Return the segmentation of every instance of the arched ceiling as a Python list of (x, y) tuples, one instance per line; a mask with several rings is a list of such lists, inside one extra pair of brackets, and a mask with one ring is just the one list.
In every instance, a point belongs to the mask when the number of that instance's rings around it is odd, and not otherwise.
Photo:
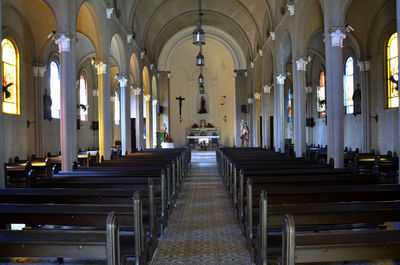
[[(198, 0), (136, 0), (132, 5), (132, 13), (130, 14), (132, 29), (136, 34), (138, 40), (142, 40), (141, 46), (147, 49), (150, 54), (157, 58), (166, 42), (175, 34), (185, 28), (190, 27), (195, 28), (198, 20)], [(270, 14), (265, 0), (202, 0), (201, 3), (203, 16), (202, 17), (202, 24), (218, 28), (223, 31), (231, 35), (240, 45), (243, 51), (250, 57), (255, 53), (255, 49), (259, 46), (262, 41), (261, 39), (264, 35), (262, 31), (265, 30), (265, 17)]]

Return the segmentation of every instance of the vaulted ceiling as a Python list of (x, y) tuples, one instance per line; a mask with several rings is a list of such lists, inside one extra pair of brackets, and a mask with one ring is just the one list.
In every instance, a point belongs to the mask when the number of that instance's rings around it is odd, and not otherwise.
[[(131, 18), (132, 28), (136, 35), (137, 40), (143, 41), (139, 44), (148, 50), (154, 57), (158, 57), (162, 48), (165, 44), (173, 35), (186, 28), (191, 27), (195, 28), (198, 20), (198, 0), (138, 0), (133, 2), (130, 10), (132, 10)], [(265, 33), (269, 28), (271, 19), (269, 13), (268, 4), (266, 0), (201, 0), (201, 6), (203, 15), (201, 24), (217, 28), (232, 36), (239, 44), (248, 56), (252, 56), (263, 41)]]

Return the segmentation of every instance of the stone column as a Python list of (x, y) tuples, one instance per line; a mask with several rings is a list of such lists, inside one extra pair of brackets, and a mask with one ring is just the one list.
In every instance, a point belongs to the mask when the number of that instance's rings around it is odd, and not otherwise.
[(306, 136), (305, 109), (306, 105), (305, 94), (305, 76), (306, 66), (308, 62), (305, 58), (300, 58), (296, 61), (297, 71), (294, 71), (294, 109), (293, 113), (294, 119), (294, 149), (297, 157), (304, 157), (306, 150)]
[(145, 94), (144, 97), (145, 97), (146, 107), (146, 148), (151, 148), (152, 146), (151, 147), (152, 140), (151, 142), (152, 137), (151, 136), (152, 132), (151, 127), (152, 122), (150, 121), (152, 120), (151, 113), (152, 104), (151, 103), (151, 95), (149, 94)]
[(327, 111), (328, 129), (327, 133), (329, 154), (328, 152), (328, 162), (332, 157), (334, 160), (334, 168), (344, 168), (344, 155), (343, 151), (344, 147), (344, 127), (343, 123), (344, 117), (344, 106), (343, 83), (343, 68), (342, 47), (342, 43), (346, 36), (341, 28), (331, 28), (330, 39), (328, 36), (326, 43), (329, 53), (326, 53), (327, 87), (328, 93), (327, 102)]
[[(397, 0), (396, 3), (396, 11), (397, 27), (397, 31), (399, 34), (400, 30), (400, 0)], [(400, 133), (400, 108), (400, 106), (398, 109), (398, 129)], [(398, 135), (398, 143), (397, 152), (399, 155), (400, 151), (400, 134), (399, 132)], [(398, 46), (399, 51), (400, 44), (399, 37), (398, 40), (399, 43)], [(400, 66), (400, 59), (399, 61), (399, 68)], [(400, 176), (398, 180), (400, 183)]]
[(360, 73), (361, 75), (360, 79), (361, 93), (361, 108), (362, 124), (361, 129), (362, 141), (361, 152), (369, 152), (371, 148), (371, 131), (370, 108), (370, 62), (367, 60), (363, 61), (358, 61), (358, 65), (360, 69)]
[(159, 128), (158, 127), (157, 116), (158, 118), (157, 107), (158, 101), (157, 99), (153, 99), (152, 102), (152, 116), (153, 114), (152, 123), (152, 147), (155, 148), (157, 147), (157, 137), (156, 132), (157, 132)]
[(263, 127), (263, 134), (264, 134), (263, 138), (264, 142), (264, 146), (272, 148), (272, 146), (270, 146), (270, 136), (271, 138), (270, 131), (270, 111), (270, 95), (272, 87), (273, 86), (265, 85), (263, 88), (264, 95), (263, 99), (263, 110), (264, 108), (263, 117), (264, 122)]
[(143, 141), (143, 100), (142, 89), (138, 87), (135, 89), (136, 103), (136, 141), (137, 149), (140, 150), (144, 148)]
[(110, 92), (109, 85), (106, 81), (107, 68), (107, 64), (103, 62), (99, 62), (95, 64), (98, 76), (98, 107), (99, 129), (99, 145), (100, 157), (103, 156), (106, 160), (110, 159), (111, 153), (111, 125)]
[(170, 75), (169, 72), (163, 71), (161, 71), (157, 73), (158, 79), (159, 94), (158, 103), (159, 105), (164, 107), (163, 112), (163, 114), (160, 114), (160, 119), (158, 127), (163, 125), (164, 124), (165, 124), (167, 129), (167, 133), (169, 133), (169, 80), (171, 80), (167, 77)]
[(125, 76), (120, 76), (118, 79), (120, 87), (121, 101), (120, 99), (121, 105), (121, 133), (122, 155), (126, 155), (126, 152), (131, 152), (130, 147), (131, 149), (131, 137), (130, 114), (130, 89), (127, 88), (128, 78)]
[(246, 89), (246, 79), (247, 79), (245, 70), (234, 70), (235, 86), (235, 129), (235, 143), (236, 147), (240, 147), (241, 145), (241, 140), (240, 138), (241, 134), (241, 130), (240, 125), (242, 120), (246, 121), (247, 123), (246, 117), (247, 117), (246, 113), (243, 113), (241, 108), (242, 105), (246, 106), (246, 109), (248, 107), (247, 102)]
[(261, 138), (260, 132), (260, 128), (261, 124), (260, 123), (261, 105), (261, 93), (257, 92), (254, 94), (255, 108), (255, 113), (253, 117), (255, 118), (254, 126), (254, 135), (253, 133), (254, 141), (254, 147), (260, 147), (260, 144), (262, 147), (262, 143), (260, 143), (260, 136)]
[(62, 161), (61, 170), (64, 171), (71, 171), (73, 162), (76, 158), (76, 138), (76, 122), (76, 109), (75, 80), (75, 53), (72, 53), (70, 44), (71, 40), (68, 33), (63, 34), (61, 33), (56, 36), (55, 43), (59, 46), (60, 62), (60, 104), (61, 111), (60, 116), (60, 137)]
[[(0, 188), (4, 188), (5, 186), (5, 172), (3, 164), (4, 163), (6, 162), (5, 159), (4, 149), (2, 147), (0, 150), (0, 162), (2, 166), (0, 166)], [(0, 146), (4, 146), (4, 130), (3, 111), (0, 111)], [(2, 5), (0, 5), (0, 29), (2, 28)], [(3, 80), (2, 79), (3, 75), (2, 71), (2, 67), (0, 67), (0, 79), (2, 84), (3, 84)], [(2, 105), (4, 93), (1, 93), (0, 100), (1, 98), (1, 103)], [(0, 30), (0, 36), (0, 40), (2, 40), (2, 30)], [(2, 59), (2, 54), (0, 49), (0, 62)]]
[(285, 152), (285, 115), (284, 92), (284, 84), (286, 77), (283, 73), (276, 76), (277, 81), (276, 88), (274, 92), (274, 143), (275, 151), (283, 153)]
[[(306, 112), (306, 118), (312, 118), (312, 100), (313, 96), (312, 92), (312, 88), (311, 86), (307, 86), (306, 88), (305, 86), (306, 96), (307, 100), (306, 98), (307, 104), (306, 102), (307, 107)], [(307, 129), (306, 127), (306, 143), (307, 145), (307, 141), (310, 145), (313, 141), (313, 129), (312, 127), (308, 127)]]
[(44, 74), (46, 67), (41, 64), (33, 65), (33, 71), (35, 91), (35, 152), (38, 157), (42, 157), (44, 155), (43, 146), (43, 80)]

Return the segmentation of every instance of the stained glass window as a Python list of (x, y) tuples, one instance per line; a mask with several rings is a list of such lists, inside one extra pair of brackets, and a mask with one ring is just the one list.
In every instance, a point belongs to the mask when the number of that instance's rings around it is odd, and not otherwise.
[(317, 88), (317, 102), (318, 102), (317, 106), (317, 110), (319, 114), (319, 118), (324, 118), (326, 115), (326, 103), (325, 84), (325, 76), (324, 72), (321, 72), (319, 76), (319, 85)]
[(119, 125), (120, 123), (120, 101), (119, 96), (117, 91), (115, 91), (114, 108), (114, 115), (115, 125)]
[(354, 111), (354, 103), (352, 97), (353, 97), (354, 87), (354, 61), (352, 57), (348, 57), (345, 61), (344, 74), (343, 83), (344, 81), (344, 98), (345, 114), (352, 114)]
[(18, 81), (19, 73), (19, 61), (17, 48), (11, 40), (7, 39), (2, 39), (2, 65), (3, 81), (3, 85), (7, 90), (3, 94), (3, 112), (11, 114), (20, 114), (19, 99), (19, 79)]
[(60, 75), (59, 66), (57, 62), (53, 60), (50, 64), (50, 95), (52, 102), (51, 108), (51, 112), (52, 118), (56, 118), (59, 119), (60, 117)]
[(80, 120), (83, 121), (88, 121), (88, 112), (87, 108), (88, 104), (87, 87), (87, 83), (86, 79), (84, 75), (81, 75), (80, 78), (80, 87), (79, 91), (80, 97), (80, 104), (86, 107), (84, 109), (81, 105), (80, 110)]
[(287, 114), (288, 122), (289, 124), (292, 120), (292, 100), (291, 89), (288, 90), (287, 108)]
[(387, 100), (387, 107), (390, 108), (399, 107), (399, 95), (397, 82), (398, 78), (398, 46), (397, 33), (393, 33), (390, 37), (387, 44), (386, 54), (387, 62)]

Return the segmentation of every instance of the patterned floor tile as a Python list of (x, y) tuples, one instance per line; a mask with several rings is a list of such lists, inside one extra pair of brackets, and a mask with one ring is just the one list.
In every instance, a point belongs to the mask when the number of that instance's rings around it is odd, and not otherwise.
[[(231, 264), (246, 265), (251, 264), (251, 260), (243, 242), (238, 224), (235, 220), (235, 215), (225, 191), (217, 171), (215, 162), (215, 152), (208, 152), (207, 155), (200, 155), (192, 154), (192, 166), (187, 177), (177, 202), (177, 206), (173, 211), (165, 236), (161, 240), (157, 254), (151, 265), (178, 264), (209, 265)], [(202, 157), (206, 158), (206, 162), (203, 162)]]

